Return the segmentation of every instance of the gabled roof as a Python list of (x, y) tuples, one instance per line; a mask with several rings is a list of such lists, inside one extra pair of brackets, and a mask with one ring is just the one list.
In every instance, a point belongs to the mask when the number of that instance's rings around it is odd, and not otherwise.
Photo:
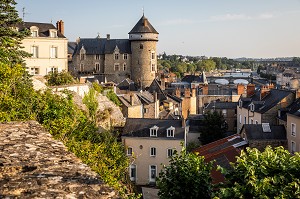
[(166, 100), (167, 98), (167, 97), (163, 91), (161, 87), (156, 78), (152, 81), (152, 82), (150, 86), (149, 86), (147, 90), (151, 93), (152, 93), (156, 92), (157, 94), (158, 99), (161, 101)]
[(128, 78), (125, 79), (116, 86), (121, 90), (137, 91), (137, 87), (136, 86), (132, 80)]
[(80, 50), (83, 46), (86, 51), (86, 54), (90, 55), (103, 54), (101, 55), (108, 54), (112, 54), (116, 48), (117, 47), (118, 48), (120, 53), (126, 53), (131, 54), (131, 50), (130, 41), (127, 39), (111, 39), (107, 40), (107, 38), (80, 38), (80, 40), (75, 50), (75, 54), (80, 54)]
[[(25, 29), (30, 29), (30, 27), (35, 26), (39, 28), (38, 33), (39, 37), (49, 37), (50, 35), (49, 30), (52, 29), (57, 29), (53, 24), (49, 23), (45, 23), (29, 22), (25, 22), (16, 26), (19, 28), (20, 32), (21, 31)], [(57, 31), (57, 37), (60, 38), (67, 38), (59, 31)]]
[[(158, 127), (157, 136), (157, 138), (176, 139), (184, 140), (185, 130), (185, 129), (182, 125), (182, 121), (180, 120), (173, 120), (157, 119), (137, 118), (126, 118), (126, 123), (123, 130), (122, 136), (129, 137), (150, 137), (150, 128), (154, 127), (154, 126)], [(171, 126), (175, 128), (174, 137), (167, 137), (167, 129), (171, 127)]]
[(270, 125), (271, 132), (264, 132), (263, 129), (262, 124), (244, 124), (241, 130), (241, 132), (244, 130), (248, 140), (286, 140), (286, 131), (284, 125)]
[(280, 117), (278, 118), (285, 121), (287, 121), (287, 114), (293, 115), (299, 117), (300, 117), (300, 98), (299, 98), (292, 103), (292, 104), (287, 107), (283, 109), (280, 109), (281, 113)]
[(154, 103), (154, 97), (150, 92), (146, 91), (141, 91), (143, 92), (138, 92), (137, 95), (142, 103), (145, 104), (149, 104)]
[[(141, 102), (138, 97), (135, 93), (131, 93), (127, 94), (119, 95), (118, 97), (122, 104), (127, 107), (136, 106), (141, 105)], [(132, 105), (131, 102), (131, 97), (132, 99)]]
[(261, 113), (265, 113), (276, 105), (283, 99), (293, 93), (292, 91), (276, 89), (270, 89), (269, 94), (267, 94), (261, 101), (260, 96), (260, 90), (256, 90), (254, 95), (252, 97), (248, 98), (240, 98), (242, 101), (242, 107), (248, 109), (252, 101), (257, 107), (258, 105), (259, 109), (255, 108), (255, 112)]
[(152, 33), (159, 34), (150, 23), (148, 19), (143, 15), (141, 18), (129, 33), (129, 34), (140, 33)]
[(224, 168), (231, 169), (231, 167), (230, 162), (234, 163), (236, 160), (236, 156), (240, 156), (240, 152), (245, 146), (246, 148), (247, 143), (238, 133), (216, 141), (195, 149), (192, 151), (198, 153), (199, 156), (204, 156), (206, 162), (211, 162), (209, 161), (215, 160), (216, 162), (214, 164), (215, 168), (212, 171), (211, 175), (213, 179), (213, 183), (218, 183), (224, 181), (224, 176), (220, 173), (221, 172), (216, 170), (216, 166), (219, 165)]

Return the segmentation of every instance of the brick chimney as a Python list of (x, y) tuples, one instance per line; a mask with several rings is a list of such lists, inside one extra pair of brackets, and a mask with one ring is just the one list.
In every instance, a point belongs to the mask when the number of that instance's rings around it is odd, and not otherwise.
[(202, 95), (208, 95), (208, 85), (204, 84), (206, 85), (203, 85), (202, 90)]
[(275, 87), (276, 86), (272, 83), (269, 84), (269, 89), (274, 89)]
[(60, 31), (64, 36), (64, 23), (61, 19), (60, 21), (57, 21), (56, 26), (58, 31)]
[(260, 96), (260, 100), (261, 100), (269, 94), (270, 92), (269, 86), (262, 86), (261, 89)]
[(253, 84), (248, 84), (247, 87), (247, 97), (250, 97), (254, 95), (255, 93), (255, 85)]
[(237, 93), (238, 95), (242, 95), (244, 92), (244, 85), (242, 84), (237, 84)]
[(177, 87), (175, 91), (175, 95), (179, 98), (181, 98), (181, 92), (179, 87)]
[(186, 98), (191, 96), (191, 93), (189, 88), (185, 88), (184, 91), (184, 97), (186, 97)]

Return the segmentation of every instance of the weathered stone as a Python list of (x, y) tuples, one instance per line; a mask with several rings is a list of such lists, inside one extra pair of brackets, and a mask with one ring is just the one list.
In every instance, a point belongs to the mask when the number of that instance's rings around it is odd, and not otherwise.
[(98, 175), (94, 172), (71, 153), (67, 151), (66, 147), (60, 142), (53, 139), (51, 135), (44, 130), (37, 122), (33, 121), (27, 122), (17, 122), (0, 124), (0, 153), (0, 198), (68, 198), (72, 199), (83, 198), (118, 198), (114, 190), (106, 185), (100, 180)]

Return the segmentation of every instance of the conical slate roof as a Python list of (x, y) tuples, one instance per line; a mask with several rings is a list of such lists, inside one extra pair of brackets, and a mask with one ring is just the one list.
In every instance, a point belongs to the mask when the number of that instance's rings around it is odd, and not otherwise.
[(133, 28), (129, 33), (129, 34), (138, 33), (154, 33), (159, 34), (150, 23), (147, 18), (143, 15), (142, 17)]

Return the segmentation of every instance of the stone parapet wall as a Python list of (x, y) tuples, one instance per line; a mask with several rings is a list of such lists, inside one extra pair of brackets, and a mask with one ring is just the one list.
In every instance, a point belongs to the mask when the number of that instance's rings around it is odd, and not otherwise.
[(53, 139), (51, 135), (47, 132), (35, 121), (27, 122), (16, 122), (0, 124), (0, 198), (99, 198), (104, 199), (113, 198), (117, 198), (116, 194), (113, 189), (104, 184), (96, 173), (92, 171), (88, 166), (84, 164), (73, 154), (69, 152), (62, 142)]

